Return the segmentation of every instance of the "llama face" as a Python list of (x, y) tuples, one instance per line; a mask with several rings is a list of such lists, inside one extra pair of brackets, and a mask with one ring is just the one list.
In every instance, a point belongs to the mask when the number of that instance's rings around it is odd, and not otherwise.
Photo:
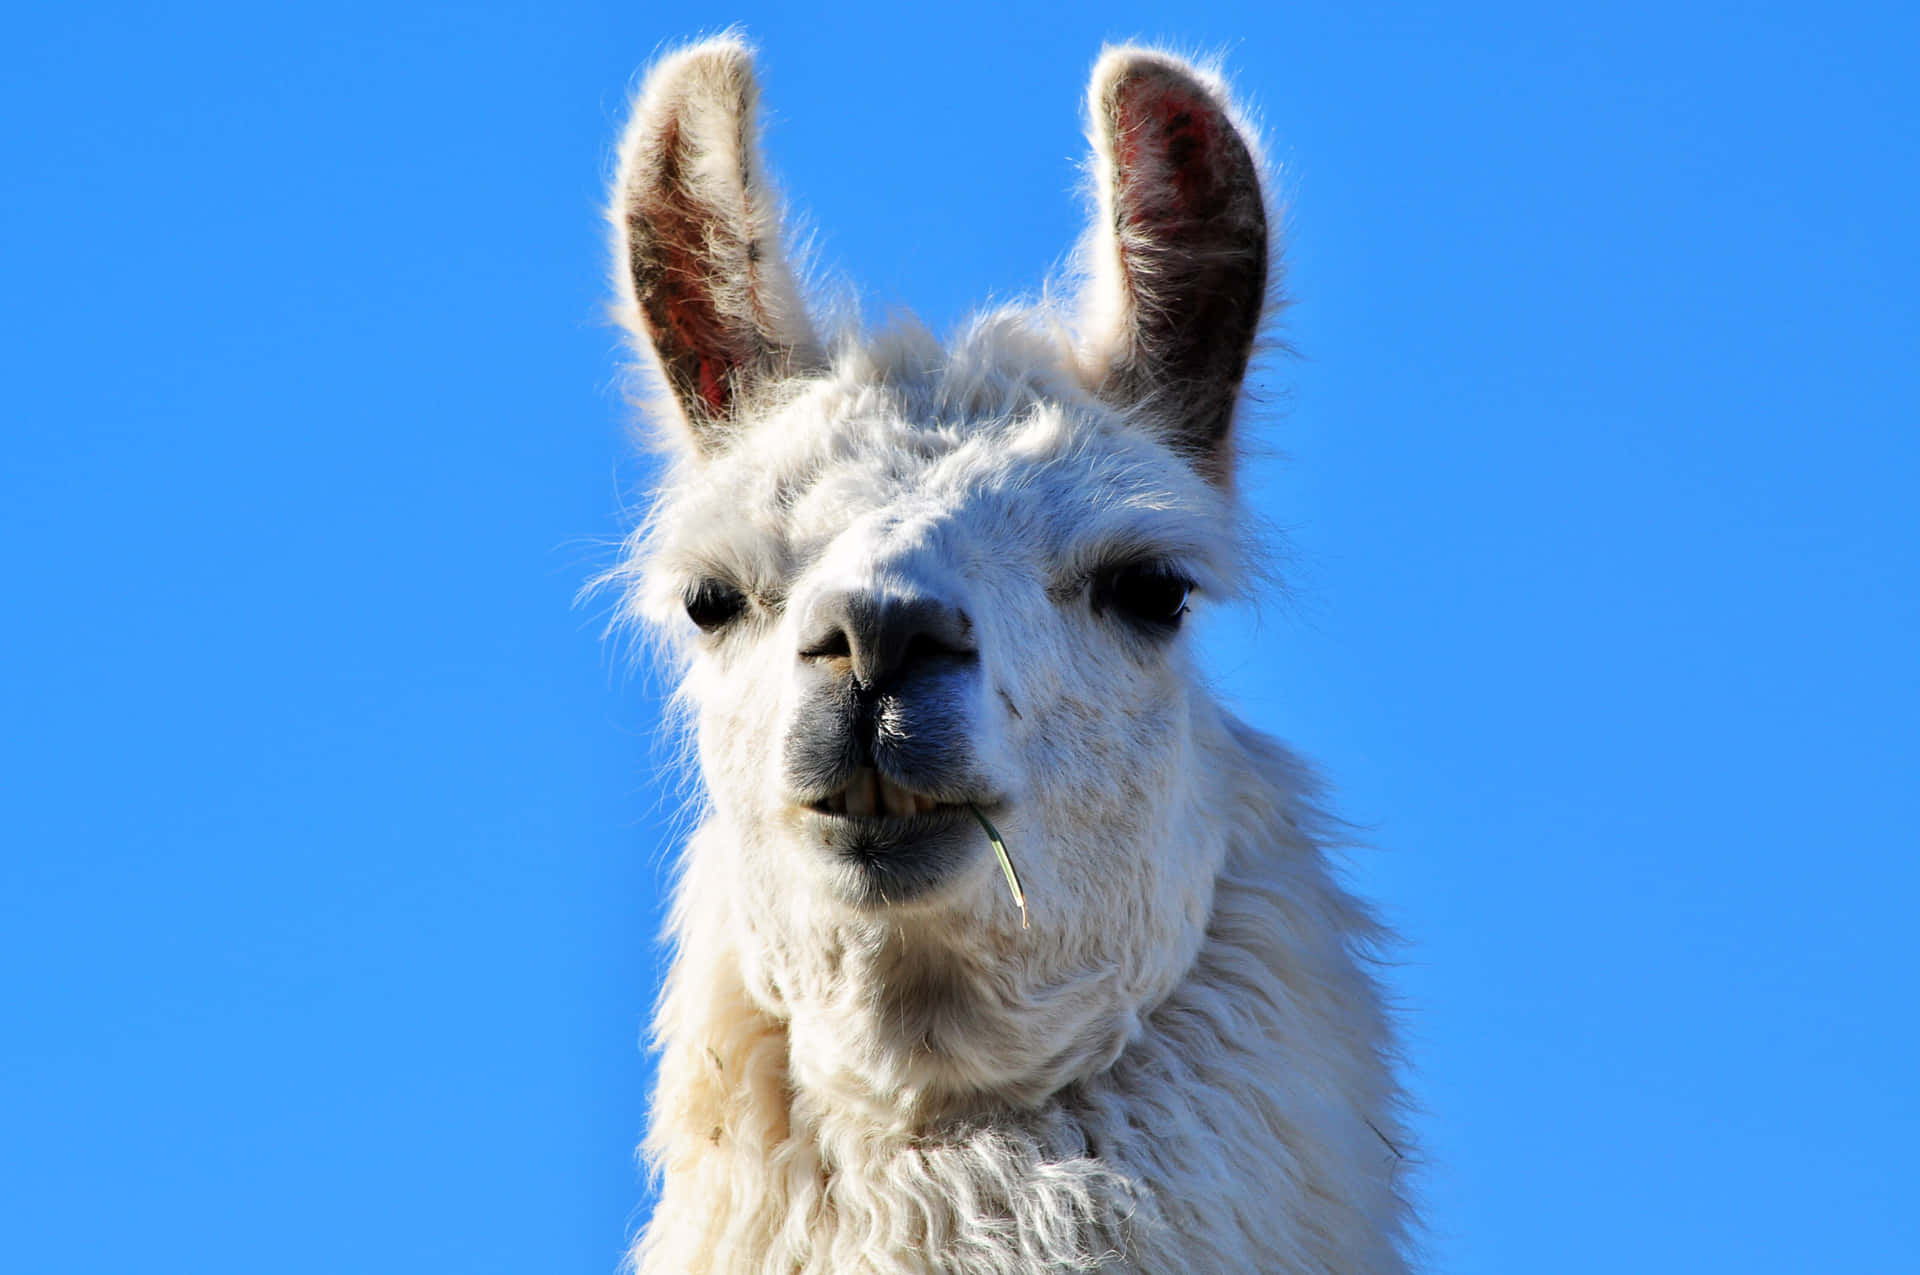
[[(1189, 663), (1188, 605), (1234, 589), (1239, 549), (1229, 485), (1229, 425), (1266, 289), (1267, 236), (1258, 166), (1216, 86), (1182, 63), (1136, 50), (1107, 55), (1089, 97), (1100, 208), (1084, 250), (1089, 277), (1077, 325), (1019, 310), (980, 320), (948, 350), (914, 330), (826, 349), (814, 336), (777, 246), (777, 210), (752, 147), (753, 88), (746, 50), (722, 39), (668, 59), (651, 75), (625, 139), (614, 215), (625, 318), (657, 368), (678, 457), (624, 575), (637, 583), (635, 608), (680, 647), (712, 814), (689, 872), (729, 899), (763, 997), (801, 1020), (799, 1004), (846, 1000), (838, 1031), (860, 1018), (950, 1085), (1006, 1088), (1012, 1075), (1051, 1076), (1112, 1056), (1140, 1008), (1166, 992), (1197, 949), (1222, 851), (1221, 790), (1208, 754), (1222, 729)], [(1033, 902), (1035, 933), (1022, 936), (971, 806), (1004, 831)], [(863, 1039), (866, 1060), (888, 1054), (888, 1042)]]
[(772, 888), (810, 890), (854, 909), (1008, 909), (986, 842), (968, 807), (977, 804), (1012, 838), (1035, 898), (1066, 914), (1116, 876), (1136, 883), (1179, 864), (1156, 843), (1151, 864), (1119, 864), (1116, 857), (1150, 848), (1154, 822), (1179, 805), (1162, 776), (1184, 773), (1189, 679), (1183, 630), (1190, 602), (1230, 587), (1232, 541), (1224, 496), (1167, 448), (1073, 386), (1065, 369), (1034, 378), (1029, 348), (1012, 371), (959, 361), (905, 384), (888, 379), (913, 373), (864, 359), (843, 379), (820, 382), (755, 429), (748, 443), (705, 464), (663, 509), (653, 575), (659, 622), (688, 642), (703, 768), (715, 800), (768, 861), (757, 867)]

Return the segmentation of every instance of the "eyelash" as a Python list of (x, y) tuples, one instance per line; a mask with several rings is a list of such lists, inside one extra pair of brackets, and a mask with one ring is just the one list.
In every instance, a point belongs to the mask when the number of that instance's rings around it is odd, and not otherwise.
[(1129, 624), (1144, 631), (1169, 634), (1177, 630), (1190, 608), (1190, 598), (1196, 582), (1173, 564), (1161, 559), (1145, 559), (1121, 563), (1099, 569), (1090, 577), (1089, 596), (1095, 613), (1113, 613)]
[(711, 633), (730, 624), (745, 612), (749, 600), (743, 591), (722, 579), (708, 577), (700, 580), (684, 595), (683, 604), (689, 617), (702, 631)]

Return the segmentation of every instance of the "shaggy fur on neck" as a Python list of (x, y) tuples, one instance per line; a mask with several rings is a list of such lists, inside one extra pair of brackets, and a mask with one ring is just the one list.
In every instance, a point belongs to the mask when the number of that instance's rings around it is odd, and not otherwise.
[(729, 834), (717, 821), (695, 836), (671, 924), (676, 956), (658, 1015), (659, 1087), (646, 1151), (665, 1181), (654, 1222), (634, 1254), (641, 1272), (803, 1272), (807, 1275), (1007, 1275), (1033, 1271), (1190, 1272), (1400, 1272), (1405, 1204), (1400, 1191), (1402, 1132), (1384, 1013), (1361, 964), (1381, 931), (1330, 873), (1310, 777), (1284, 748), (1222, 716), (1211, 759), (1234, 780), (1221, 808), (1228, 844), (1203, 945), (1180, 984), (1130, 1028), (1111, 1066), (1027, 1105), (978, 1099), (949, 1108), (906, 1113), (850, 1094), (795, 1085), (791, 1023), (761, 1004), (749, 986), (756, 959), (741, 949), (728, 880), (705, 868), (731, 859), (705, 843)]

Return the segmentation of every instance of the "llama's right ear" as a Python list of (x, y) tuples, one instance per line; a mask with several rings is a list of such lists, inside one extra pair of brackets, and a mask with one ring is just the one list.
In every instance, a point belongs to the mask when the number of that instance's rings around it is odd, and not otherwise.
[(819, 367), (822, 357), (779, 243), (779, 200), (760, 176), (755, 134), (756, 97), (751, 51), (738, 37), (727, 34), (665, 57), (649, 73), (634, 106), (620, 149), (619, 169), (611, 206), (622, 321), (638, 342), (652, 350), (696, 451), (709, 455), (724, 446), (734, 426), (773, 383)]
[(1231, 423), (1268, 291), (1269, 235), (1260, 162), (1238, 124), (1219, 78), (1162, 52), (1124, 47), (1107, 50), (1094, 69), (1088, 103), (1098, 214), (1083, 249), (1089, 276), (1081, 312), (1083, 377), (1098, 394), (1122, 407), (1142, 406), (1174, 447), (1188, 455), (1203, 474), (1224, 485), (1231, 469)]

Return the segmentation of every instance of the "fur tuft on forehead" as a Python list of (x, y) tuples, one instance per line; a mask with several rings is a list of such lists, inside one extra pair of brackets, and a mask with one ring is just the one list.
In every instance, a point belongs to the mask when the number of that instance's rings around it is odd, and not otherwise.
[(833, 370), (842, 384), (871, 383), (902, 395), (914, 415), (950, 420), (979, 419), (1010, 415), (1035, 402), (1045, 400), (1068, 402), (1088, 398), (1077, 376), (1070, 332), (1057, 316), (1042, 307), (1011, 306), (976, 317), (951, 343), (944, 343), (916, 321), (901, 322), (865, 341), (850, 337), (836, 353)]

